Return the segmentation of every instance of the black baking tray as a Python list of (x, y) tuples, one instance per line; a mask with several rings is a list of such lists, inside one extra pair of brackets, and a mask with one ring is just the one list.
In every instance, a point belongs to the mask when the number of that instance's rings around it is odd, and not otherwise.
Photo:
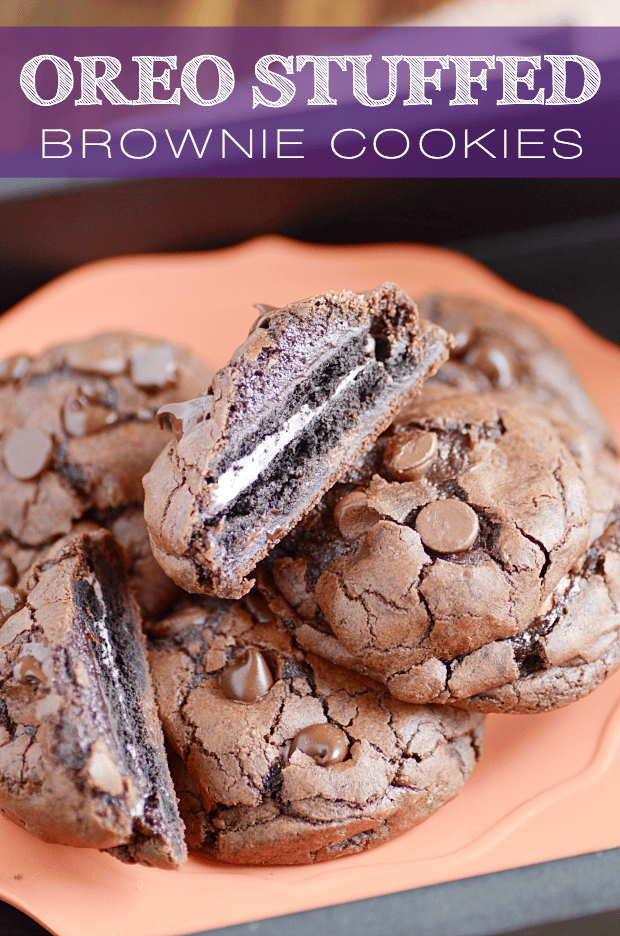
[[(326, 185), (315, 191), (315, 205), (310, 204), (309, 191), (283, 180), (266, 180), (251, 210), (244, 214), (245, 180), (224, 180), (217, 204), (237, 205), (241, 216), (216, 233), (207, 221), (200, 229), (195, 218), (185, 218), (185, 231), (168, 232), (155, 244), (145, 228), (156, 207), (174, 207), (177, 216), (183, 204), (214, 190), (193, 180), (159, 180), (151, 182), (50, 189), (26, 187), (0, 203), (0, 237), (13, 243), (12, 251), (1, 253), (5, 277), (0, 306), (5, 308), (51, 277), (80, 262), (125, 252), (210, 248), (264, 233), (281, 233), (319, 243), (356, 243), (382, 240), (439, 242), (474, 257), (520, 288), (570, 307), (595, 331), (620, 344), (620, 183), (616, 180), (520, 180), (501, 180), (500, 186), (484, 180), (438, 180), (428, 186), (383, 180), (337, 180), (337, 188)], [(620, 936), (620, 852), (618, 848), (330, 907), (208, 931), (211, 936), (314, 936), (318, 931), (333, 936), (579, 936)], [(110, 208), (133, 204), (133, 226), (115, 250), (103, 230), (84, 247), (67, 247), (64, 256), (54, 255), (42, 236), (27, 250), (23, 247), (28, 227), (52, 208), (52, 215), (66, 209), (65, 226), (75, 231), (100, 211), (100, 220)], [(0, 902), (0, 936), (43, 936), (47, 931), (16, 909)], [(18, 216), (21, 205), (23, 223), (17, 238), (11, 239), (6, 218)]]

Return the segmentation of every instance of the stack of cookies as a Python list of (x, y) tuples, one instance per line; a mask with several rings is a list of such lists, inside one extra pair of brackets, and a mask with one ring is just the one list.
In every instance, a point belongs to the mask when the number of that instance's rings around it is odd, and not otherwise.
[(510, 314), (471, 300), (432, 295), (417, 306), (393, 283), (364, 293), (328, 293), (278, 309), (263, 305), (247, 340), (215, 376), (186, 350), (151, 338), (114, 334), (51, 349), (35, 360), (20, 356), (0, 364), (0, 807), (6, 815), (47, 840), (104, 849), (122, 860), (178, 868), (188, 847), (234, 864), (299, 864), (329, 859), (371, 848), (416, 825), (459, 792), (479, 756), (486, 712), (534, 712), (552, 709), (585, 696), (620, 665), (620, 497), (617, 449), (604, 422), (563, 354), (531, 326)]

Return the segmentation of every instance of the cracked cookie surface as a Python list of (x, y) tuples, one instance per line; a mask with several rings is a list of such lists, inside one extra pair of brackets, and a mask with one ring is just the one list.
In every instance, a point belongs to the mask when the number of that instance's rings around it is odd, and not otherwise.
[(211, 369), (185, 349), (160, 339), (124, 333), (106, 333), (76, 342), (54, 346), (33, 359), (21, 354), (0, 362), (0, 541), (11, 539), (23, 547), (41, 547), (70, 532), (73, 524), (90, 512), (107, 512), (143, 502), (142, 478), (167, 441), (157, 425), (155, 414), (163, 403), (184, 398), (201, 390), (211, 377)]
[(231, 361), (214, 376), (212, 386), (198, 398), (161, 411), (161, 418), (170, 420), (176, 436), (145, 478), (145, 513), (155, 555), (168, 575), (186, 590), (239, 599), (252, 586), (247, 577), (271, 546), (280, 540), (388, 425), (393, 415), (447, 357), (451, 338), (439, 327), (420, 320), (414, 302), (398, 287), (389, 283), (363, 294), (330, 292), (263, 313)]
[(450, 361), (423, 388), (424, 397), (474, 392), (480, 389), (497, 389), (523, 399), (528, 407), (552, 423), (578, 463), (587, 489), (592, 511), (589, 541), (593, 541), (602, 533), (609, 514), (617, 501), (619, 448), (598, 408), (589, 395), (579, 375), (566, 355), (532, 324), (511, 312), (472, 298), (439, 293), (422, 298), (419, 303), (422, 314), (455, 334), (455, 343), (450, 353)]
[[(520, 398), (497, 391), (480, 391), (474, 394), (427, 396), (412, 402), (365, 458), (323, 500), (270, 555), (263, 565), (295, 613), (297, 638), (310, 650), (344, 662), (347, 653), (355, 667), (386, 683), (393, 695), (415, 702), (449, 701), (448, 679), (450, 661), (522, 631), (588, 546), (591, 509), (579, 467), (555, 429)], [(334, 639), (346, 652), (334, 658)], [(420, 464), (419, 457), (428, 449), (433, 457)]]
[(49, 842), (106, 850), (122, 861), (176, 869), (186, 857), (182, 826), (164, 752), (163, 739), (151, 686), (139, 616), (125, 576), (124, 559), (110, 532), (90, 529), (57, 540), (13, 586), (0, 585), (0, 808), (7, 817)]
[[(449, 682), (451, 703), (474, 711), (535, 712), (560, 707), (585, 696), (620, 667), (620, 507), (616, 507), (610, 515), (602, 535), (590, 546), (576, 568), (563, 578), (530, 626), (514, 637), (493, 643), (458, 661), (452, 668)], [(494, 678), (488, 678), (494, 669)]]
[(421, 314), (454, 334), (455, 344), (451, 351), (451, 361), (464, 366), (468, 376), (460, 378), (489, 388), (504, 389), (521, 387), (545, 404), (547, 413), (554, 411), (579, 429), (599, 449), (608, 448), (617, 456), (618, 448), (604, 419), (572, 364), (559, 347), (525, 319), (507, 310), (470, 297), (438, 293), (418, 299)]
[[(444, 706), (417, 706), (400, 702), (375, 682), (298, 649), (282, 624), (257, 609), (254, 618), (237, 603), (210, 598), (185, 599), (172, 614), (151, 629), (149, 658), (157, 700), (167, 740), (183, 763), (173, 759), (172, 768), (187, 826), (189, 845), (221, 860), (238, 864), (299, 864), (326, 860), (370, 848), (418, 824), (459, 791), (479, 756), (483, 717)], [(231, 697), (230, 682), (223, 674), (259, 655), (270, 670), (272, 685), (245, 677), (260, 695), (246, 705)]]

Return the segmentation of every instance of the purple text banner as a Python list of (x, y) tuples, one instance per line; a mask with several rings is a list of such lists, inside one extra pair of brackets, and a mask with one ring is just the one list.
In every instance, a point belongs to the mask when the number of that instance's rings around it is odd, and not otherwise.
[(0, 31), (0, 174), (4, 177), (120, 178), (151, 177), (619, 177), (620, 28), (494, 28), (390, 27), (373, 29), (237, 28), (5, 28)]

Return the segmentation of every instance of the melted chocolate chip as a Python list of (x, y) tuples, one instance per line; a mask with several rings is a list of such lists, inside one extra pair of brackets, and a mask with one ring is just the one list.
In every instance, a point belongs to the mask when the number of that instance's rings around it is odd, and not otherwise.
[(177, 403), (165, 404), (157, 410), (157, 420), (160, 428), (169, 425), (177, 441), (180, 441), (183, 436), (190, 433), (206, 418), (208, 411), (205, 405), (206, 399), (198, 398), (191, 400)]
[(452, 354), (457, 357), (463, 354), (470, 346), (474, 339), (474, 334), (471, 326), (464, 322), (455, 323), (455, 327), (452, 331), (455, 341), (455, 345)]
[(0, 585), (0, 624), (3, 624), (8, 618), (19, 610), (24, 604), (24, 599), (21, 593), (17, 591), (9, 584)]
[(368, 505), (366, 494), (360, 490), (354, 490), (344, 495), (336, 504), (333, 511), (333, 518), (336, 525), (341, 534), (345, 539), (353, 541), (372, 528), (381, 518), (380, 514)]
[(14, 430), (5, 440), (3, 451), (5, 465), (10, 474), (17, 480), (30, 480), (36, 478), (50, 463), (53, 452), (53, 444), (51, 438), (43, 431), (34, 427), (25, 427)]
[(450, 553), (463, 551), (471, 547), (477, 538), (479, 530), (479, 523), (477, 515), (471, 507), (462, 501), (454, 499), (443, 499), (424, 506), (416, 518), (415, 527), (425, 546), (438, 553)]
[(436, 434), (432, 432), (417, 432), (413, 433), (400, 433), (389, 440), (384, 453), (384, 464), (387, 471), (395, 480), (413, 481), (421, 477), (432, 467), (438, 450), (438, 440)]
[(244, 650), (236, 660), (228, 664), (219, 676), (219, 684), (223, 693), (228, 699), (247, 704), (255, 702), (267, 693), (274, 683), (273, 677), (262, 654), (255, 647), (249, 647)]
[(123, 374), (127, 367), (127, 357), (117, 336), (113, 334), (103, 334), (76, 344), (68, 348), (66, 356), (66, 362), (69, 367), (89, 373), (99, 374), (106, 377)]
[(438, 318), (437, 323), (454, 336), (455, 344), (451, 352), (451, 357), (460, 357), (471, 345), (475, 339), (475, 331), (472, 325), (461, 315), (444, 309)]
[(131, 379), (136, 386), (149, 390), (159, 390), (174, 386), (177, 379), (177, 369), (174, 348), (167, 344), (162, 344), (150, 349), (134, 353), (131, 357)]
[(106, 407), (90, 401), (85, 395), (68, 398), (63, 409), (63, 419), (65, 428), (68, 434), (75, 437), (83, 436), (95, 433), (106, 427), (111, 425), (118, 421), (118, 414)]
[(260, 314), (251, 327), (250, 332), (251, 333), (258, 328), (264, 328), (268, 327), (269, 321), (269, 317), (272, 312), (277, 311), (277, 307), (264, 303), (254, 303), (254, 307), (259, 310)]
[(0, 557), (0, 586), (14, 586), (17, 580), (17, 571), (12, 561), (6, 557)]
[(303, 753), (313, 758), (318, 765), (326, 767), (342, 762), (347, 756), (349, 747), (347, 738), (343, 731), (331, 724), (315, 724), (301, 730), (292, 741), (289, 751), (289, 757), (295, 750), (299, 750)]
[(486, 341), (471, 349), (464, 358), (465, 363), (478, 369), (488, 378), (493, 386), (503, 388), (511, 386), (514, 380), (513, 367), (509, 350), (501, 345), (491, 341)]
[(260, 623), (268, 623), (274, 621), (274, 615), (269, 606), (265, 598), (258, 592), (256, 587), (244, 598), (243, 601), (244, 606), (256, 621)]
[(32, 656), (27, 656), (19, 658), (13, 670), (13, 675), (22, 685), (27, 685), (31, 679), (35, 679), (43, 683), (47, 683), (48, 679), (41, 667), (41, 662)]
[(27, 371), (30, 364), (30, 358), (25, 355), (14, 355), (0, 362), (0, 383), (5, 383), (11, 381), (17, 381), (21, 379)]

